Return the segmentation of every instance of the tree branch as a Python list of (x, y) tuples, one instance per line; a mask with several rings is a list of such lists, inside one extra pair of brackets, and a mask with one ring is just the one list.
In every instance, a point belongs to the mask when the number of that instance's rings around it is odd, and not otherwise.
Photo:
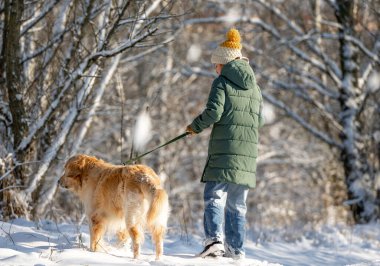
[(341, 149), (339, 150), (343, 149), (343, 144), (339, 143), (330, 137), (312, 126), (304, 120), (304, 119), (282, 102), (276, 99), (271, 95), (266, 93), (267, 92), (262, 92), (265, 99), (275, 106), (281, 109), (294, 120), (307, 130), (313, 135), (319, 139), (334, 147)]
[(23, 64), (32, 59), (40, 55), (46, 51), (50, 48), (55, 44), (62, 40), (65, 34), (73, 29), (71, 28), (73, 27), (69, 27), (60, 33), (56, 36), (49, 40), (49, 41), (46, 46), (41, 47), (35, 51), (34, 52), (33, 54), (28, 55), (24, 55), (23, 60), (22, 58), (21, 64)]
[(32, 20), (25, 25), (22, 25), (21, 30), (20, 36), (22, 36), (29, 30), (33, 27), (47, 15), (61, 0), (54, 0), (51, 2), (43, 8), (42, 12), (36, 12), (36, 14), (32, 19)]
[[(309, 38), (302, 37), (306, 35), (305, 34), (301, 27), (298, 26), (294, 21), (289, 19), (289, 17), (285, 16), (279, 9), (274, 6), (269, 4), (266, 0), (256, 0), (269, 10), (271, 11), (288, 25), (290, 29), (291, 29), (297, 34), (299, 39), (301, 37), (305, 40), (309, 48), (318, 56), (319, 56), (328, 67), (325, 72), (330, 76), (339, 87), (341, 86), (341, 82), (340, 78), (342, 74), (340, 70), (333, 60), (330, 59), (327, 54), (323, 53), (318, 47), (317, 43), (314, 41), (311, 43)], [(307, 37), (311, 35), (306, 34)]]
[[(27, 199), (31, 199), (31, 195), (37, 187), (38, 183), (45, 174), (60, 148), (64, 143), (80, 111), (80, 107), (82, 106), (83, 102), (88, 94), (91, 90), (93, 86), (93, 78), (87, 78), (87, 80), (78, 92), (76, 96), (73, 101), (72, 106), (65, 119), (62, 126), (60, 131), (52, 143), (52, 144), (46, 151), (43, 156), (42, 163), (39, 168), (37, 172), (33, 177), (29, 183), (28, 187), (25, 191)], [(94, 75), (98, 71), (98, 66), (93, 65), (90, 70), (90, 76)], [(87, 88), (90, 87), (90, 90)], [(75, 104), (75, 100), (77, 101)]]
[[(325, 33), (321, 33), (320, 36), (325, 39), (331, 39), (338, 40), (342, 39), (346, 41), (350, 42), (360, 49), (368, 58), (380, 65), (380, 59), (378, 54), (376, 53), (371, 52), (360, 40), (351, 35), (345, 34), (342, 35), (338, 34)], [(379, 48), (376, 49), (376, 47), (380, 46), (380, 39), (376, 39), (375, 49), (379, 51)]]
[[(311, 57), (303, 51), (297, 47), (289, 40), (283, 38), (277, 29), (273, 26), (266, 23), (258, 18), (252, 18), (242, 17), (237, 19), (236, 23), (241, 22), (246, 22), (254, 25), (258, 25), (273, 36), (278, 40), (285, 45), (296, 55), (301, 59), (315, 67), (325, 73), (331, 75), (326, 67), (324, 63), (320, 62), (318, 59)], [(196, 24), (207, 23), (215, 23), (228, 22), (230, 18), (226, 16), (220, 16), (222, 17), (217, 17), (199, 18), (186, 20), (184, 23), (184, 26)], [(337, 77), (334, 81), (340, 81)]]
[(142, 35), (130, 41), (124, 41), (124, 44), (118, 47), (111, 50), (108, 50), (97, 52), (89, 56), (86, 60), (91, 60), (89, 61), (95, 60), (100, 57), (106, 57), (104, 58), (111, 57), (124, 51), (125, 50), (134, 46), (139, 42), (143, 40), (147, 37), (151, 35), (158, 30), (155, 28), (151, 30), (149, 30)]
[[(82, 124), (78, 134), (69, 155), (75, 154), (81, 143), (86, 133), (92, 122), (92, 118), (94, 117), (96, 109), (99, 105), (104, 92), (106, 87), (110, 81), (119, 63), (121, 55), (119, 53), (112, 62), (112, 65), (108, 69), (99, 85), (94, 92), (95, 98), (92, 104), (90, 109), (86, 120)], [(39, 201), (37, 205), (39, 210), (44, 210), (47, 204), (51, 201), (53, 196), (56, 189), (57, 184), (60, 177), (56, 176), (53, 180), (53, 183), (48, 186), (46, 190), (40, 194)]]

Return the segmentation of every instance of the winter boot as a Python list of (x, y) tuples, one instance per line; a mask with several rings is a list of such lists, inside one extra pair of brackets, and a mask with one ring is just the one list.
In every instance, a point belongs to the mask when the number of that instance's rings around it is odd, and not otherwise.
[(233, 250), (232, 248), (227, 245), (226, 244), (225, 251), (225, 252), (223, 256), (224, 257), (232, 258), (234, 260), (243, 260), (245, 257), (245, 253), (237, 250)]
[(225, 252), (223, 243), (220, 241), (216, 241), (211, 243), (210, 244), (205, 246), (204, 250), (198, 255), (203, 258), (208, 257), (219, 257), (223, 256)]

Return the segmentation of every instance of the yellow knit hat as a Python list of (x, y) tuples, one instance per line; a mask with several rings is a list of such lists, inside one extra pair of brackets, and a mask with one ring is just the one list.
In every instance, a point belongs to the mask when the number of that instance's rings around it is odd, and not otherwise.
[(241, 42), (240, 44), (241, 38), (239, 32), (239, 31), (233, 28), (228, 31), (226, 35), (227, 39), (227, 40), (220, 44), (217, 48), (212, 54), (211, 58), (211, 62), (214, 64), (226, 64), (231, 61), (237, 58), (242, 58), (241, 50), (242, 48)]

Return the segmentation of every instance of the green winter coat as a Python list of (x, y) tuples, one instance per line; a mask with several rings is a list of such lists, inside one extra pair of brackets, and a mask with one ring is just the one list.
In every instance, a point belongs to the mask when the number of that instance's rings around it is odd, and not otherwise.
[(213, 124), (213, 128), (211, 133), (208, 150), (208, 159), (202, 177), (202, 182), (210, 181), (227, 182), (244, 185), (252, 188), (256, 186), (256, 159), (258, 155), (258, 144), (259, 136), (258, 129), (263, 125), (263, 120), (261, 115), (262, 97), (260, 89), (256, 82), (254, 73), (248, 62), (244, 60), (238, 59), (228, 63), (222, 68), (221, 75), (215, 79), (212, 85), (206, 108), (191, 124), (191, 128), (198, 133)]

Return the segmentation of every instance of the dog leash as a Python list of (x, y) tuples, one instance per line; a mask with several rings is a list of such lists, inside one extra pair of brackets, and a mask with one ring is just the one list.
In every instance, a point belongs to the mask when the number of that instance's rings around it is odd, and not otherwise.
[(145, 153), (135, 157), (125, 162), (124, 165), (129, 164), (132, 162), (137, 160), (155, 151), (176, 141), (190, 134), (189, 132), (186, 132), (172, 139), (165, 143), (164, 143), (157, 147)]

